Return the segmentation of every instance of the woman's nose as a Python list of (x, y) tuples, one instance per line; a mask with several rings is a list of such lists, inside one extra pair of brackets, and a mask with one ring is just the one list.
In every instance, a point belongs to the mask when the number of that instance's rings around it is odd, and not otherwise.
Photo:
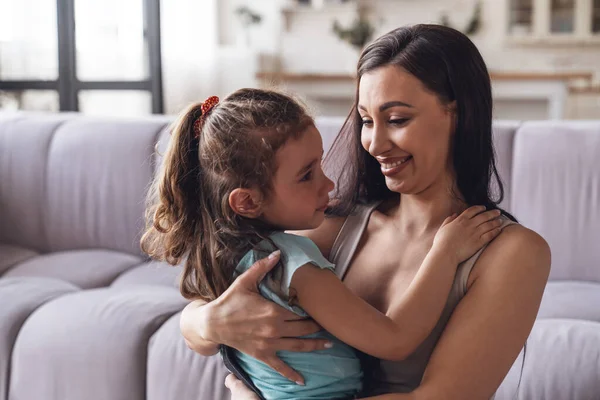
[(384, 153), (390, 150), (392, 145), (385, 127), (375, 124), (368, 134), (369, 134), (368, 141), (368, 151), (371, 155), (376, 156)]

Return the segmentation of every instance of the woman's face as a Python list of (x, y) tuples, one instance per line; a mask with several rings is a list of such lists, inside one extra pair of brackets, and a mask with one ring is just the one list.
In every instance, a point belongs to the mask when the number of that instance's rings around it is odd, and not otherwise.
[(454, 104), (445, 105), (441, 103), (437, 95), (427, 90), (418, 78), (398, 67), (385, 66), (364, 74), (360, 79), (358, 109), (362, 120), (361, 141), (363, 147), (379, 161), (388, 188), (395, 192), (406, 194), (417, 194), (433, 187), (446, 186), (452, 181), (452, 165), (449, 152), (454, 123)]

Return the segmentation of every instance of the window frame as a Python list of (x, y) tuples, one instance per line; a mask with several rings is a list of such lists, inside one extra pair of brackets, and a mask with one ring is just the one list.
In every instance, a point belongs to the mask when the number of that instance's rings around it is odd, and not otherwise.
[(57, 0), (58, 78), (55, 80), (0, 80), (0, 91), (15, 92), (30, 90), (55, 90), (58, 94), (60, 111), (79, 111), (79, 105), (78, 96), (80, 91), (103, 90), (113, 90), (122, 91), (133, 90), (150, 92), (152, 100), (151, 109), (152, 114), (162, 114), (164, 110), (162, 79), (160, 13), (160, 0), (143, 0), (143, 24), (148, 56), (146, 61), (149, 75), (146, 79), (116, 81), (108, 80), (80, 81), (76, 75), (75, 0)]

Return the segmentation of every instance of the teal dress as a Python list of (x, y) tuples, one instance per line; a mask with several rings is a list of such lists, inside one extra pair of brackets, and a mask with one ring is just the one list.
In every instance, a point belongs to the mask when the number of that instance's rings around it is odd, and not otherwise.
[[(324, 330), (314, 334), (305, 336), (302, 338), (324, 338), (334, 343), (333, 348), (305, 353), (282, 351), (277, 353), (281, 359), (304, 377), (305, 386), (299, 385), (286, 379), (265, 364), (239, 351), (234, 353), (240, 366), (249, 377), (266, 400), (324, 400), (353, 398), (361, 391), (363, 374), (358, 356), (355, 350)], [(258, 284), (261, 295), (300, 316), (308, 317), (305, 311), (296, 305), (289, 304), (289, 287), (294, 272), (303, 265), (310, 263), (317, 267), (334, 271), (334, 266), (321, 253), (315, 244), (309, 238), (278, 232), (270, 235), (269, 240), (265, 240), (244, 256), (236, 268), (236, 275), (243, 273), (256, 261), (266, 256), (276, 249), (281, 251), (281, 263)]]

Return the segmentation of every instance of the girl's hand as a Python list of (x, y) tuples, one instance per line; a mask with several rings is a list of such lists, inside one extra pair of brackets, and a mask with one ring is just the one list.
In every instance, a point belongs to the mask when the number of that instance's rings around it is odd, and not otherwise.
[(501, 231), (501, 221), (498, 217), (502, 213), (498, 210), (485, 211), (485, 206), (474, 206), (469, 208), (459, 215), (454, 215), (446, 218), (442, 225), (436, 234), (433, 243), (433, 248), (437, 249), (454, 258), (454, 261), (457, 265), (466, 260), (476, 253), (479, 249), (488, 243), (498, 235)]
[(251, 390), (245, 386), (243, 382), (238, 379), (232, 373), (226, 377), (225, 382), (225, 386), (230, 390), (231, 394), (231, 400), (259, 400), (258, 396)]
[(329, 341), (320, 339), (298, 339), (297, 337), (315, 333), (321, 329), (314, 321), (304, 319), (276, 304), (263, 298), (258, 291), (258, 284), (277, 263), (279, 259), (279, 251), (266, 258), (258, 261), (247, 271), (238, 277), (230, 287), (217, 299), (203, 307), (203, 314), (198, 316), (202, 319), (200, 336), (206, 340), (232, 347), (265, 363), (283, 376), (296, 383), (304, 384), (303, 378), (276, 355), (277, 351), (283, 350), (301, 352), (307, 352), (325, 349)]

